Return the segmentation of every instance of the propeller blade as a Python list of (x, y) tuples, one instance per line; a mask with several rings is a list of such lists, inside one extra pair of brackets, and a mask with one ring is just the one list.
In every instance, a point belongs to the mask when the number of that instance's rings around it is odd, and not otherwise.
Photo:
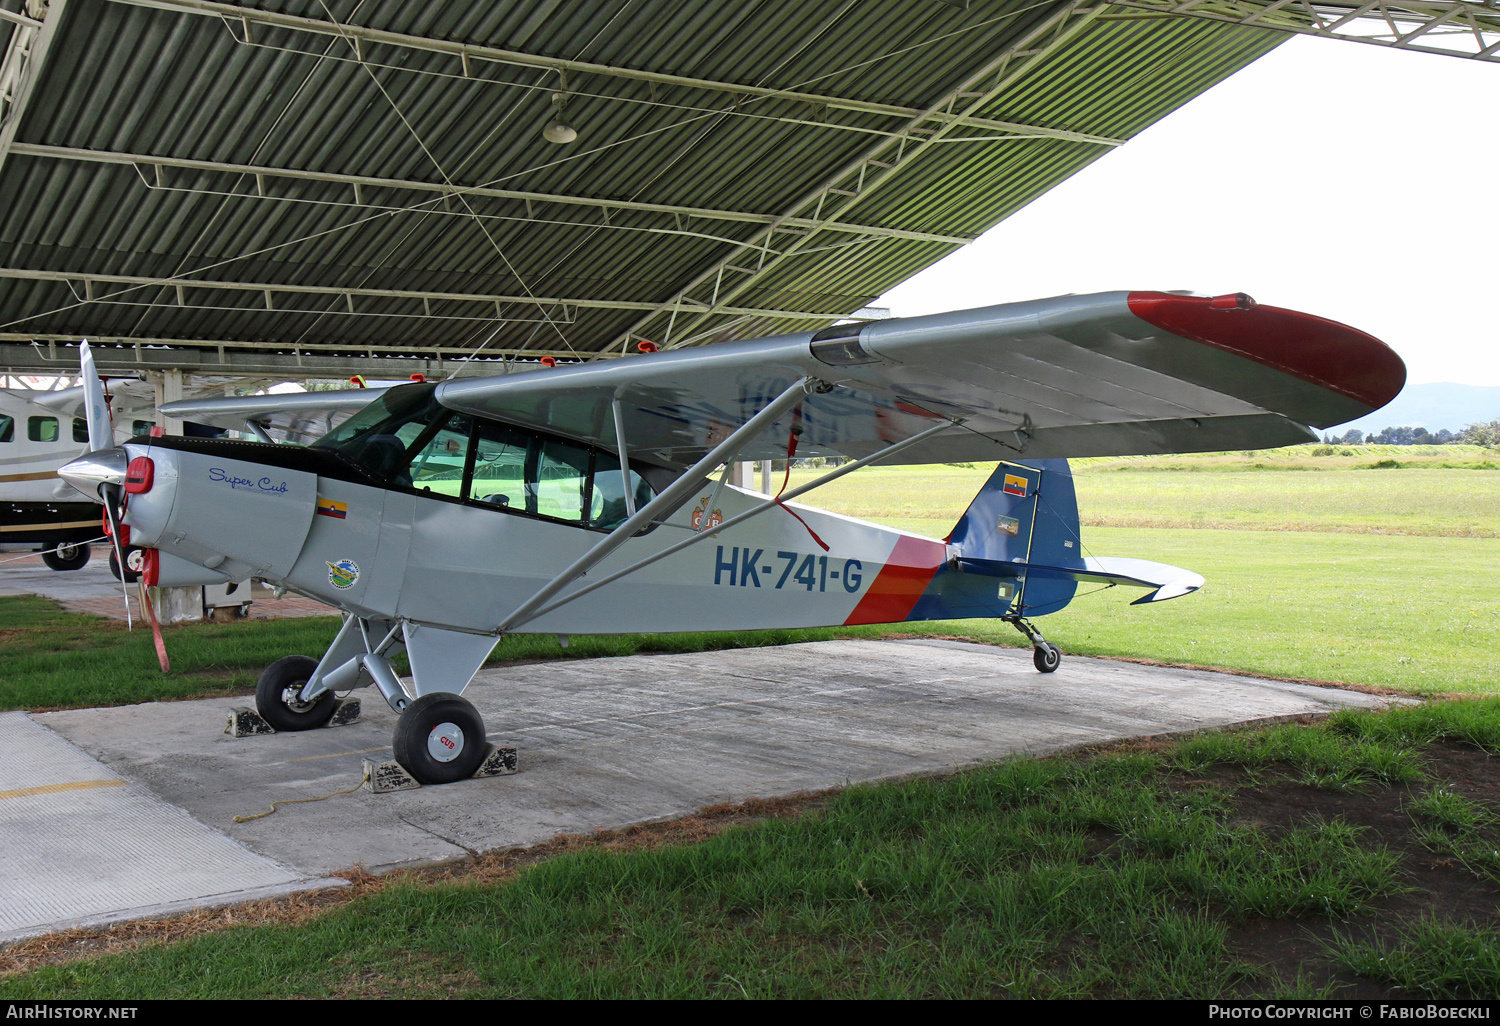
[(93, 356), (86, 339), (80, 346), (80, 368), (85, 399), (85, 412), (90, 452), (96, 452), (113, 447), (113, 430), (109, 406), (105, 397), (102, 383), (97, 373)]

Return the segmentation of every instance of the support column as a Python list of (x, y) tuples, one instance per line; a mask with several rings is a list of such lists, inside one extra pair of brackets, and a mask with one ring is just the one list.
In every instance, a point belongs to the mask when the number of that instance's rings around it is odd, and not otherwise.
[[(184, 384), (187, 379), (181, 369), (170, 368), (158, 373), (148, 375), (155, 387), (156, 404), (158, 408), (164, 404), (181, 400), (184, 396)], [(168, 435), (181, 435), (183, 431), (183, 421), (179, 418), (168, 417), (157, 412), (157, 422)]]
[(159, 623), (170, 624), (203, 620), (203, 590), (201, 586), (181, 586), (179, 587), (151, 587), (146, 589)]

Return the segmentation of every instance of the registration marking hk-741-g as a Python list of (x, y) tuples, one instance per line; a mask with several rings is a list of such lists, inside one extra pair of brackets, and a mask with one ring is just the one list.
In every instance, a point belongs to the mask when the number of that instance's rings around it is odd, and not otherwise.
[[(831, 559), (827, 556), (778, 550), (775, 557), (785, 563), (772, 588), (779, 591), (791, 581), (801, 585), (807, 591), (827, 592), (829, 580), (840, 584), (845, 592), (853, 594), (858, 592), (863, 582), (862, 563), (859, 559)], [(762, 573), (768, 585), (775, 572), (774, 564), (763, 562), (765, 549), (731, 547), (728, 559), (724, 556), (725, 547), (721, 545), (717, 547), (714, 577), (714, 585), (762, 588)]]

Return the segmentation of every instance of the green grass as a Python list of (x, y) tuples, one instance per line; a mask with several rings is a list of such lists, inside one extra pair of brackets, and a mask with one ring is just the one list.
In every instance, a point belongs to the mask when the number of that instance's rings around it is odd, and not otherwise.
[[(1364, 458), (1345, 468), (1305, 456), (1277, 458), (1275, 450), (1258, 461), (1253, 454), (1207, 454), (1186, 457), (1118, 458), (1075, 461), (1074, 470), (1082, 524), (1096, 526), (1334, 532), (1488, 538), (1500, 537), (1500, 474), (1480, 469), (1438, 469), (1444, 464), (1475, 465), (1460, 454), (1440, 457), (1402, 456), (1400, 471), (1370, 468), (1381, 459)], [(862, 519), (926, 521), (913, 529), (936, 538), (946, 535), (996, 465), (978, 463), (969, 468), (940, 465), (877, 467), (856, 472), (808, 495), (808, 503)], [(794, 485), (813, 479), (817, 471), (800, 469), (792, 475)], [(1369, 449), (1478, 449), (1474, 447), (1417, 447), (1365, 446)], [(1304, 470), (1307, 464), (1326, 464), (1319, 473), (1270, 472)]]
[[(0, 980), (0, 997), (13, 1000), (306, 997), (628, 998), (1068, 998), (1180, 998), (1326, 995), (1334, 964), (1432, 996), (1493, 995), (1498, 980), (1494, 931), (1434, 920), (1369, 939), (1348, 924), (1376, 925), (1383, 902), (1408, 887), (1391, 840), (1337, 818), (1308, 820), (1273, 829), (1241, 821), (1237, 796), (1247, 785), (1204, 776), (1218, 765), (1246, 765), (1294, 779), (1302, 760), (1372, 767), (1372, 789), (1421, 775), (1415, 749), (1452, 737), (1500, 730), (1500, 700), (1337, 717), (1325, 725), (1206, 738), (1158, 751), (1011, 762), (940, 779), (850, 787), (808, 814), (730, 828), (703, 843), (630, 849), (591, 846), (547, 859), (506, 880), (402, 878), (298, 926), (243, 926), (128, 953), (46, 967)], [(1325, 965), (1277, 968), (1244, 956), (1234, 934), (1271, 920), (1318, 926), (1333, 939)]]

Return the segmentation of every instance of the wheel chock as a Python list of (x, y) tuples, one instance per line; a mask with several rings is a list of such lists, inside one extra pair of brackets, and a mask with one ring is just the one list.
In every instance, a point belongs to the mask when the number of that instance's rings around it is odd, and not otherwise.
[(230, 710), (225, 733), (237, 738), (276, 733), (275, 729), (254, 710), (246, 707), (235, 707)]
[(401, 764), (393, 760), (382, 762), (363, 759), (364, 787), (373, 793), (380, 794), (420, 788), (421, 784), (412, 777)]
[[(364, 788), (376, 794), (415, 789), (421, 786), (400, 763), (393, 760), (381, 762), (365, 759), (363, 763)], [(487, 743), (485, 757), (470, 779), (475, 779), (517, 773), (518, 758), (516, 748), (500, 748)]]
[(499, 748), (491, 744), (487, 744), (486, 754), (478, 769), (473, 773), (472, 778), (478, 778), (514, 774), (517, 770), (517, 750), (513, 748)]
[[(253, 709), (246, 707), (234, 707), (229, 712), (227, 726), (223, 732), (237, 738), (273, 734), (278, 732)], [(358, 697), (350, 697), (338, 701), (326, 728), (352, 724), (361, 718), (361, 705)]]
[(359, 720), (361, 715), (361, 706), (359, 697), (349, 697), (338, 701), (331, 717), (326, 726), (331, 727), (341, 726), (353, 723)]

